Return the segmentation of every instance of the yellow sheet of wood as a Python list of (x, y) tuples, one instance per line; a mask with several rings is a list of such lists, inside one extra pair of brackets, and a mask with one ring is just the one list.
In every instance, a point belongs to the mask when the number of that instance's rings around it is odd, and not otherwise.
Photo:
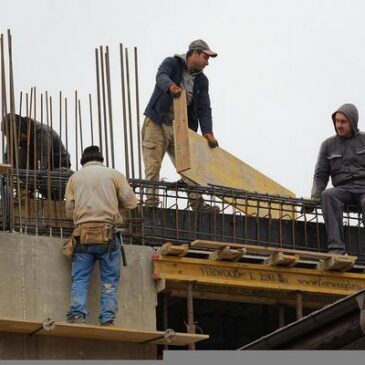
[[(209, 339), (208, 335), (181, 333), (176, 332), (176, 336), (174, 340), (169, 342), (165, 339), (163, 331), (150, 331), (136, 330), (124, 327), (106, 327), (87, 325), (70, 324), (61, 322), (55, 322), (55, 326), (53, 330), (47, 331), (43, 328), (41, 322), (23, 320), (7, 319), (0, 319), (0, 332), (20, 333), (27, 334), (62, 337), (99, 340), (105, 340), (125, 342), (146, 343), (180, 346), (185, 346), (202, 340)], [(35, 333), (38, 329), (40, 331)]]
[[(220, 147), (213, 149), (209, 147), (205, 138), (188, 128), (187, 119), (184, 112), (186, 109), (186, 98), (184, 92), (181, 97), (174, 99), (174, 104), (175, 118), (174, 122), (176, 165), (176, 171), (196, 184), (203, 186), (210, 184), (219, 185), (254, 192), (266, 194), (278, 195), (286, 197), (295, 197), (295, 194), (286, 188), (234, 156)], [(247, 208), (247, 201), (236, 201), (226, 198), (224, 200), (236, 206), (237, 209), (249, 214), (256, 214), (257, 210), (255, 206)], [(272, 217), (279, 218), (282, 213), (274, 210), (270, 211), (265, 209), (259, 208), (259, 216), (266, 216), (269, 212)], [(283, 213), (292, 218), (296, 214), (291, 211), (291, 207), (285, 206), (290, 211)], [(266, 207), (266, 204), (260, 202), (260, 207)], [(272, 208), (280, 208), (277, 204), (273, 204)], [(189, 135), (189, 143), (186, 142), (186, 135)], [(250, 205), (255, 205), (255, 202), (250, 201)]]

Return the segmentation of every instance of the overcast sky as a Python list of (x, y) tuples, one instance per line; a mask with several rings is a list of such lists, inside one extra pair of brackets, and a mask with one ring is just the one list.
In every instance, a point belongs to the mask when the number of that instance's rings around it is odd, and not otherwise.
[[(16, 90), (28, 92), (35, 85), (39, 93), (47, 90), (57, 101), (59, 89), (72, 100), (75, 88), (80, 92), (86, 120), (88, 109), (88, 94), (96, 91), (94, 50), (101, 45), (109, 45), (111, 54), (114, 113), (115, 122), (120, 124), (119, 43), (123, 43), (132, 52), (134, 46), (138, 47), (139, 60), (141, 117), (153, 89), (157, 67), (165, 57), (186, 51), (190, 41), (200, 38), (206, 40), (211, 48), (218, 53), (218, 57), (211, 60), (205, 71), (210, 81), (210, 91), (213, 114), (214, 132), (222, 147), (300, 196), (308, 197), (320, 143), (335, 132), (329, 115), (342, 104), (349, 101), (357, 105), (360, 115), (359, 128), (363, 129), (365, 74), (365, 28), (364, 24), (365, 2), (352, 0), (237, 0), (215, 1), (135, 0), (131, 1), (117, 0), (0, 0), (1, 30), (4, 34), (9, 27), (13, 36), (13, 50)], [(174, 182), (178, 177), (167, 157), (160, 175)], [(123, 160), (123, 149), (119, 143), (117, 157), (118, 163)], [(121, 135), (117, 133), (115, 138), (120, 141)]]

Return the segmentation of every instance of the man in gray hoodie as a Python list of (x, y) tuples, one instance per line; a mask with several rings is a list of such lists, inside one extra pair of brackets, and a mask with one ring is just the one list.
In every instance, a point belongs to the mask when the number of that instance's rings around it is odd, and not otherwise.
[[(361, 206), (362, 211), (363, 223), (365, 212), (365, 134), (358, 131), (358, 109), (352, 104), (345, 104), (332, 114), (333, 123), (336, 131), (336, 135), (329, 138), (324, 141), (321, 146), (315, 170), (311, 194), (311, 198), (315, 200), (321, 200), (323, 215), (327, 232), (328, 253), (337, 254), (342, 255), (346, 254), (343, 229), (343, 207), (348, 204)], [(333, 187), (326, 190), (326, 188), (330, 176)]]

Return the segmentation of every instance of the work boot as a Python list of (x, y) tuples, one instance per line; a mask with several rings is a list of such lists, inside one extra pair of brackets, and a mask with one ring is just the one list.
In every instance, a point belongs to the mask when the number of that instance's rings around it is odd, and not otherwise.
[(193, 211), (200, 213), (219, 213), (220, 210), (218, 206), (214, 205), (210, 205), (206, 203), (203, 199), (189, 199), (189, 205)]
[(86, 320), (85, 322), (85, 316), (81, 314), (79, 315), (77, 315), (67, 318), (67, 322), (69, 323), (78, 324), (85, 324)]
[(104, 322), (102, 322), (100, 324), (100, 326), (107, 327), (113, 327), (114, 325), (114, 321), (112, 320)]
[(347, 256), (348, 255), (345, 249), (341, 248), (333, 248), (331, 249), (332, 248), (328, 249), (328, 254), (335, 255)]

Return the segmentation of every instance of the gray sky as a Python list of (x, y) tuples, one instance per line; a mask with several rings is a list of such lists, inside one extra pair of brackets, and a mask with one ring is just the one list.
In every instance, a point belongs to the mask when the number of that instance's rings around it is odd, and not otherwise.
[[(1, 30), (4, 34), (9, 27), (12, 32), (16, 91), (28, 91), (34, 85), (40, 93), (46, 90), (57, 100), (59, 89), (72, 101), (75, 88), (80, 92), (86, 120), (88, 93), (96, 94), (94, 49), (101, 45), (109, 45), (112, 59), (112, 75), (115, 123), (120, 120), (119, 43), (123, 43), (131, 52), (134, 46), (138, 46), (139, 58), (141, 115), (152, 91), (157, 67), (166, 56), (185, 52), (190, 41), (200, 38), (206, 40), (211, 48), (218, 53), (218, 57), (211, 60), (205, 72), (209, 78), (215, 135), (221, 147), (280, 183), (300, 196), (309, 196), (314, 167), (321, 141), (335, 133), (329, 115), (342, 103), (351, 102), (358, 106), (360, 117), (359, 128), (363, 129), (365, 74), (365, 51), (361, 50), (365, 42), (365, 28), (363, 24), (365, 5), (361, 0), (251, 0), (224, 1), (206, 0), (195, 1), (155, 0), (151, 1), (99, 0), (1, 0)], [(172, 182), (178, 178), (166, 156), (161, 175)], [(123, 147), (119, 147), (117, 161), (122, 161)], [(121, 140), (117, 130), (116, 139)]]

